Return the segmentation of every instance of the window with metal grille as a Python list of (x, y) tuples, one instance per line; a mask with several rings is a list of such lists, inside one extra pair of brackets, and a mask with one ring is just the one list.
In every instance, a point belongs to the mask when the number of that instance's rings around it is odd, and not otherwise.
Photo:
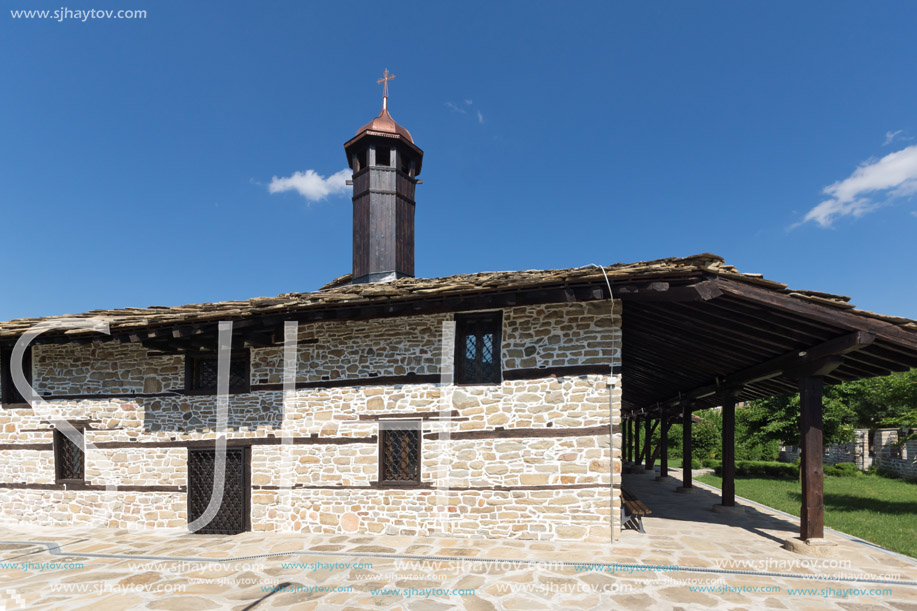
[[(218, 376), (218, 356), (189, 356), (186, 360), (186, 390), (204, 393), (216, 393)], [(250, 387), (249, 376), (250, 363), (249, 352), (232, 354), (229, 365), (229, 391), (235, 393), (248, 392)]]
[[(58, 482), (84, 482), (84, 460), (83, 439), (80, 444), (75, 443), (60, 430), (54, 429), (53, 444), (55, 456), (55, 466), (56, 478)], [(84, 433), (84, 428), (75, 427), (80, 433)]]
[[(0, 353), (2, 360), (0, 363), (0, 402), (5, 405), (19, 405), (27, 403), (25, 399), (16, 387), (12, 377), (11, 368), (12, 348), (4, 348)], [(31, 346), (28, 346), (24, 354), (22, 361), (23, 372), (27, 381), (32, 384), (32, 369)]]
[(491, 312), (483, 314), (456, 315), (455, 380), (456, 384), (500, 384), (502, 376), (500, 344), (502, 333), (502, 312)]
[(400, 485), (415, 485), (420, 483), (421, 421), (402, 421), (380, 421), (379, 452), (380, 473), (379, 477), (380, 483)]
[[(250, 508), (251, 486), (250, 467), (251, 457), (250, 447), (243, 448), (226, 448), (223, 475), (222, 499), (214, 516), (205, 524), (198, 524), (195, 532), (199, 534), (236, 534), (250, 529)], [(216, 453), (214, 449), (204, 448), (189, 448), (187, 465), (188, 477), (187, 512), (189, 525), (203, 516), (214, 493), (214, 481), (216, 470)]]

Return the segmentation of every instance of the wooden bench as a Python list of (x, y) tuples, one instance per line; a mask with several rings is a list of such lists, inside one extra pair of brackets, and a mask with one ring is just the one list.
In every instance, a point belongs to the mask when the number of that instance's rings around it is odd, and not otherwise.
[(648, 507), (628, 490), (621, 488), (622, 498), (622, 528), (626, 528), (628, 524), (632, 524), (639, 533), (645, 534), (642, 522), (643, 517), (652, 513)]

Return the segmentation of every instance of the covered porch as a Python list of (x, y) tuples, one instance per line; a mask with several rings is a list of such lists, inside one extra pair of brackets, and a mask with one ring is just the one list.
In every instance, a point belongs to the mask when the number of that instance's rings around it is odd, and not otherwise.
[[(705, 518), (724, 521), (744, 510), (735, 497), (735, 408), (739, 402), (776, 395), (800, 393), (801, 489), (801, 517), (796, 533), (781, 531), (782, 543), (800, 551), (811, 551), (825, 541), (823, 489), (823, 442), (822, 393), (825, 385), (907, 370), (917, 366), (917, 324), (912, 320), (857, 310), (845, 297), (810, 291), (796, 291), (756, 275), (724, 270), (715, 275), (661, 278), (651, 285), (619, 287), (614, 295), (623, 299), (623, 380), (622, 455), (625, 472), (652, 472), (658, 461), (659, 477), (681, 476), (680, 486), (669, 492), (694, 493), (697, 489), (691, 477), (692, 413), (705, 408), (722, 407), (722, 492), (707, 506)], [(674, 422), (683, 425), (683, 468), (674, 472), (667, 465), (666, 431)], [(651, 509), (664, 511), (675, 503), (674, 494), (659, 506)], [(660, 428), (659, 447), (651, 445), (651, 435)]]

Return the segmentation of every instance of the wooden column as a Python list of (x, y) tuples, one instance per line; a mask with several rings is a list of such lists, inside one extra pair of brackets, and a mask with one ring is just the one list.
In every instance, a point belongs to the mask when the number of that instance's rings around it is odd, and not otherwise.
[(651, 419), (648, 413), (645, 422), (645, 454), (646, 458), (645, 467), (646, 471), (653, 471), (652, 436)]
[(639, 417), (636, 416), (634, 426), (634, 463), (641, 463), (641, 456), (640, 452), (641, 448), (640, 441), (640, 422)]
[(668, 463), (667, 456), (668, 452), (667, 435), (670, 422), (664, 416), (662, 408), (660, 408), (660, 478), (668, 478)]
[(722, 393), (722, 478), (721, 505), (728, 507), (735, 507), (735, 415), (736, 391), (729, 390)]
[(683, 461), (682, 488), (687, 489), (693, 488), (692, 479), (691, 463), (692, 457), (692, 438), (691, 434), (692, 418), (692, 412), (688, 403), (682, 403), (683, 415), (682, 413), (683, 435)]
[(823, 433), (822, 394), (824, 381), (822, 376), (806, 376), (801, 378), (799, 383), (800, 393), (802, 458), (800, 467), (802, 483), (802, 499), (800, 529), (800, 539), (805, 540), (824, 537), (823, 463)]
[(630, 444), (631, 426), (631, 422), (629, 418), (624, 421), (623, 439), (624, 459), (628, 464), (631, 460), (631, 449)]

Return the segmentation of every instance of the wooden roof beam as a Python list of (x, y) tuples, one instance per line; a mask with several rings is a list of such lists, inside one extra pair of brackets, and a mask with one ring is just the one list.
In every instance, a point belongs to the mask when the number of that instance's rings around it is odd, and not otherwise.
[(917, 351), (917, 335), (890, 323), (857, 315), (844, 310), (811, 302), (785, 294), (722, 278), (718, 278), (714, 281), (724, 294), (731, 295), (746, 300), (771, 306), (778, 310), (792, 312), (806, 318), (822, 322), (844, 329), (865, 331), (911, 351)]
[[(865, 331), (855, 331), (855, 332), (834, 338), (805, 350), (797, 350), (724, 377), (722, 381), (709, 384), (690, 391), (684, 396), (692, 400), (706, 398), (718, 392), (725, 387), (740, 387), (780, 376), (785, 372), (798, 371), (810, 364), (820, 362), (827, 358), (840, 356), (863, 348), (873, 343), (877, 337), (873, 334)], [(664, 402), (671, 406), (681, 398), (677, 397)]]
[(205, 331), (201, 325), (186, 325), (178, 327), (172, 329), (171, 332), (173, 338), (178, 338), (189, 337), (195, 335), (200, 335), (205, 333)]
[(651, 311), (673, 323), (682, 325), (711, 337), (720, 337), (731, 344), (744, 345), (744, 349), (762, 348), (773, 351), (782, 351), (794, 345), (799, 345), (798, 341), (790, 342), (785, 338), (773, 335), (767, 331), (765, 327), (748, 328), (736, 322), (719, 319), (713, 316), (693, 313), (692, 311), (685, 311), (679, 305)]
[(625, 285), (613, 288), (615, 297), (631, 301), (708, 301), (724, 294), (712, 279), (693, 284), (681, 286), (672, 286), (667, 282), (654, 282), (642, 285)]

